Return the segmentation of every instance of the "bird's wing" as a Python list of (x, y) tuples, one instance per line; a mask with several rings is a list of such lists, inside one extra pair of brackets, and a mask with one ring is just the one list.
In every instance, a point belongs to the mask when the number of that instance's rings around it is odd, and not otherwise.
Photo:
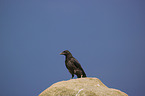
[(82, 69), (81, 65), (80, 64), (75, 58), (71, 58), (71, 60), (70, 60), (77, 68)]
[(78, 61), (73, 57), (74, 58), (70, 58), (72, 59), (70, 60), (74, 67), (75, 66), (78, 70), (79, 68), (79, 72), (81, 69), (83, 77), (86, 77), (86, 75), (83, 69)]
[(72, 61), (70, 60), (68, 60), (65, 64), (68, 70), (73, 69), (71, 70), (76, 69), (76, 67)]

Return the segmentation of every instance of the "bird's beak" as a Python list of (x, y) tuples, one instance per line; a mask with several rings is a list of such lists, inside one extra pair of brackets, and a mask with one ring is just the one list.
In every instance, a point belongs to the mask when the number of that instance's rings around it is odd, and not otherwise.
[(63, 55), (63, 51), (62, 53), (59, 54), (62, 55)]

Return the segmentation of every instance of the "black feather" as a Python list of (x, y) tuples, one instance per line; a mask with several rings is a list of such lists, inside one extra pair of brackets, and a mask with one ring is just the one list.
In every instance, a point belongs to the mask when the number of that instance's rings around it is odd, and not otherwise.
[(64, 55), (65, 55), (66, 59), (65, 58), (65, 63), (66, 67), (72, 75), (72, 79), (74, 76), (74, 74), (77, 75), (78, 78), (85, 77), (86, 77), (86, 75), (83, 69), (80, 64), (72, 55), (68, 50), (66, 50), (61, 53), (59, 54)]

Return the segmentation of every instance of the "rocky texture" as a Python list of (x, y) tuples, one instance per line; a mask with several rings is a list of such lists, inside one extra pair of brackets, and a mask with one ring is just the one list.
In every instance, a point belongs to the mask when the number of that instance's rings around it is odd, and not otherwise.
[(67, 81), (62, 81), (54, 84), (42, 92), (39, 96), (129, 96), (125, 93), (120, 91), (120, 90), (109, 88), (102, 83), (99, 79), (95, 78), (80, 78), (78, 79), (71, 79)]

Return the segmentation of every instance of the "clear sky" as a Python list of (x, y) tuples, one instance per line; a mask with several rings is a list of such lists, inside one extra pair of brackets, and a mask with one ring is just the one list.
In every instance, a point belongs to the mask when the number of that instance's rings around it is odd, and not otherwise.
[(54, 83), (64, 80), (68, 80), (72, 77), (65, 66), (64, 61), (65, 57), (58, 54), (66, 49), (70, 50), (74, 57), (80, 62), (88, 77), (94, 77), (98, 78), (106, 85), (111, 88), (115, 88), (125, 92), (131, 96), (145, 96), (145, 49), (145, 0), (0, 0), (0, 67), (0, 96), (36, 96)]

